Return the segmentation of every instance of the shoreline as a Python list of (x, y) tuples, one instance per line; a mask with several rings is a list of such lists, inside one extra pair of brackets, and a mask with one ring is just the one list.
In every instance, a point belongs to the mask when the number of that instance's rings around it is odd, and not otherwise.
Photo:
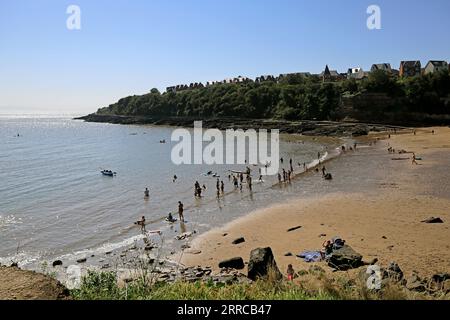
[[(433, 168), (450, 166), (450, 137), (450, 129), (445, 126), (426, 129), (418, 129), (416, 134), (398, 134), (380, 142), (374, 157), (382, 157), (377, 161), (386, 161), (388, 165), (384, 172), (376, 172), (367, 178), (376, 180), (377, 187), (367, 192), (358, 190), (314, 196), (290, 201), (284, 204), (275, 204), (268, 208), (252, 212), (225, 225), (198, 236), (191, 244), (193, 250), (202, 251), (199, 255), (177, 254), (185, 266), (207, 266), (217, 270), (219, 261), (241, 256), (247, 262), (251, 249), (269, 246), (273, 249), (276, 260), (282, 272), (287, 269), (287, 264), (293, 264), (296, 271), (306, 269), (311, 265), (294, 256), (302, 251), (320, 249), (323, 241), (339, 235), (367, 260), (378, 258), (381, 265), (386, 266), (393, 261), (397, 262), (407, 275), (415, 272), (428, 276), (434, 273), (450, 271), (450, 234), (447, 223), (450, 219), (450, 195), (434, 184), (436, 176), (440, 175), (440, 170)], [(391, 161), (392, 154), (386, 154), (388, 144), (398, 150), (405, 149), (415, 152), (426, 159), (418, 166), (412, 166), (410, 161)], [(444, 224), (425, 224), (420, 222), (432, 216), (444, 219)], [(232, 240), (243, 236), (246, 242), (233, 246)], [(288, 228), (302, 225), (297, 231), (287, 232)], [(421, 171), (425, 171), (426, 177), (421, 175)], [(434, 128), (436, 135), (430, 133)], [(293, 256), (284, 256), (289, 252)], [(447, 176), (440, 178), (445, 180)]]

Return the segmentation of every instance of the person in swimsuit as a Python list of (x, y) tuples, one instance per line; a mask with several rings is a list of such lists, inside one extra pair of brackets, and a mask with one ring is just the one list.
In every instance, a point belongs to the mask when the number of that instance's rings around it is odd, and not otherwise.
[(182, 202), (180, 201), (178, 201), (178, 209), (179, 217), (180, 221), (184, 222), (184, 206)]

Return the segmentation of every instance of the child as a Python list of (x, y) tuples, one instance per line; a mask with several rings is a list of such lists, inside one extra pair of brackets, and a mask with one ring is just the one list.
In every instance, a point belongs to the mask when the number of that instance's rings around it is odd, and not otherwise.
[(293, 281), (294, 277), (294, 274), (295, 272), (293, 268), (292, 264), (289, 264), (288, 266), (287, 273), (288, 279), (289, 281)]

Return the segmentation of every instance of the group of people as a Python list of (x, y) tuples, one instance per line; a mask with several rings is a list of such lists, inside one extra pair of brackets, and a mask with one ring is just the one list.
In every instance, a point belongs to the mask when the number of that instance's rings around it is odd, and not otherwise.
[[(184, 217), (184, 204), (180, 201), (178, 201), (178, 211), (179, 219), (181, 222), (185, 222)], [(142, 216), (140, 220), (138, 220), (135, 224), (140, 226), (142, 232), (146, 232), (146, 221), (145, 216)], [(172, 213), (169, 213), (167, 219), (166, 217), (166, 221), (174, 223), (177, 219), (173, 218)], [(150, 197), (150, 192), (147, 186), (144, 191), (144, 198), (147, 199)]]

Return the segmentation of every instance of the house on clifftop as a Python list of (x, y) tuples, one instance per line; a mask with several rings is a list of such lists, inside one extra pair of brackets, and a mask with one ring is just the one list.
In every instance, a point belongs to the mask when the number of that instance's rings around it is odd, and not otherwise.
[(330, 70), (327, 64), (325, 68), (325, 69), (319, 76), (322, 78), (323, 82), (330, 82), (339, 81), (345, 79), (345, 77), (337, 72), (336, 70)]
[(435, 73), (443, 71), (448, 71), (449, 67), (447, 62), (445, 61), (438, 61), (432, 60), (428, 62), (424, 69), (424, 73), (425, 75), (428, 74)]
[(421, 75), (422, 71), (421, 66), (421, 62), (419, 61), (401, 61), (399, 72), (400, 77), (412, 77), (416, 76)]

